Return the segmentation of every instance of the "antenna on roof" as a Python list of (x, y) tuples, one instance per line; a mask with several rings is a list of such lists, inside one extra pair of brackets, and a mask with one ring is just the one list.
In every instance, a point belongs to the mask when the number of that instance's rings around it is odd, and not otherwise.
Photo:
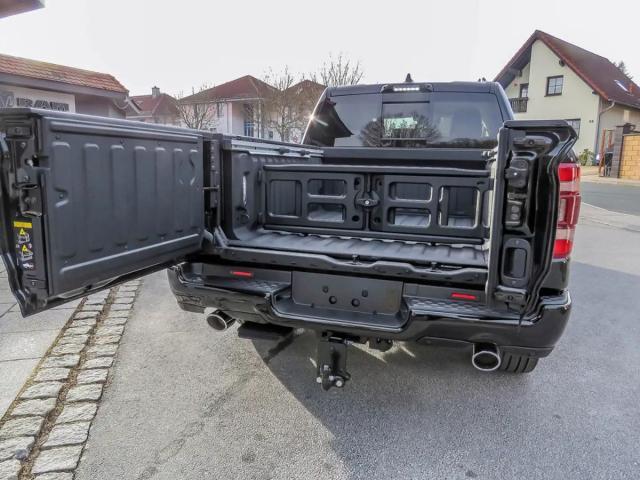
[(406, 76), (405, 81), (405, 83), (413, 83), (413, 80), (410, 73), (409, 72)]

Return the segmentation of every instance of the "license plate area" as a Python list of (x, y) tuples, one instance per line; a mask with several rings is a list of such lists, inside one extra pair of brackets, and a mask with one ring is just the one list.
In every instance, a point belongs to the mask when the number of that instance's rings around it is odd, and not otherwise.
[(399, 312), (401, 307), (403, 282), (387, 280), (358, 278), (345, 276), (320, 274), (301, 272), (293, 272), (292, 299), (296, 304), (311, 307), (372, 314), (395, 314)]

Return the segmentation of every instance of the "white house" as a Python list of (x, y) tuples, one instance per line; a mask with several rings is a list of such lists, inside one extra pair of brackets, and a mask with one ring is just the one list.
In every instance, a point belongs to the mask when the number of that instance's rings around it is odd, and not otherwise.
[(260, 112), (262, 100), (272, 86), (250, 75), (247, 75), (181, 99), (182, 103), (209, 104), (213, 110), (212, 118), (208, 126), (211, 130), (219, 133), (264, 138), (274, 138), (274, 132), (266, 129), (260, 122), (261, 117)]
[(640, 125), (640, 88), (608, 59), (541, 31), (536, 30), (495, 78), (505, 90), (517, 119), (566, 119), (580, 135), (574, 149), (579, 154), (586, 149), (599, 154), (602, 147), (607, 148), (613, 143), (611, 135), (616, 126), (628, 123)]
[[(281, 140), (278, 130), (274, 104), (295, 110), (287, 110), (286, 114), (299, 119), (308, 117), (325, 86), (310, 80), (303, 80), (284, 90), (279, 90), (263, 81), (250, 75), (241, 77), (181, 99), (181, 103), (206, 106), (211, 113), (209, 124), (204, 127), (219, 133), (270, 139)], [(303, 131), (299, 126), (285, 129), (281, 127), (286, 141), (300, 142)], [(292, 99), (289, 106), (287, 98)]]

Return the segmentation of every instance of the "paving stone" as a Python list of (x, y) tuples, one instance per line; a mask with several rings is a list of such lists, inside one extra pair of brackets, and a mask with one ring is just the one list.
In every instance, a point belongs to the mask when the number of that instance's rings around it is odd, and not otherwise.
[(82, 364), (80, 368), (83, 369), (108, 368), (112, 365), (113, 361), (113, 357), (95, 357), (97, 358), (88, 359)]
[(97, 409), (97, 403), (84, 402), (75, 403), (65, 404), (62, 413), (57, 417), (56, 424), (68, 423), (80, 421), (91, 421), (95, 416)]
[(0, 461), (16, 458), (21, 460), (27, 458), (35, 442), (35, 438), (32, 436), (21, 436), (19, 437), (14, 437), (3, 440), (0, 441)]
[(69, 472), (55, 472), (53, 473), (47, 473), (35, 476), (35, 480), (73, 480), (73, 473)]
[(107, 319), (116, 318), (127, 318), (129, 317), (130, 311), (110, 311), (107, 316)]
[(135, 297), (137, 289), (133, 289), (135, 290), (126, 291), (128, 290), (120, 290), (115, 294), (115, 298), (134, 297)]
[(99, 312), (93, 311), (82, 311), (76, 313), (73, 318), (76, 319), (85, 319), (96, 318), (99, 314)]
[(80, 360), (80, 355), (65, 355), (63, 356), (53, 357), (49, 357), (45, 359), (43, 363), (41, 364), (41, 368), (66, 367), (73, 367), (77, 366)]
[(103, 291), (96, 292), (86, 297), (87, 299), (104, 298), (108, 297), (109, 293), (110, 295), (110, 290), (101, 290)]
[(79, 385), (71, 388), (68, 393), (66, 398), (66, 402), (93, 401), (97, 401), (100, 397), (102, 393), (103, 384), (89, 384), (87, 385)]
[(34, 436), (38, 434), (42, 426), (45, 417), (23, 417), (21, 418), (11, 419), (5, 422), (0, 431), (0, 439), (6, 439), (11, 437), (28, 436)]
[(73, 327), (69, 328), (65, 331), (65, 335), (72, 335), (87, 334), (91, 331), (92, 327), (90, 326), (76, 326), (78, 327)]
[(36, 475), (42, 473), (70, 470), (74, 470), (77, 466), (82, 450), (82, 445), (74, 445), (76, 446), (60, 447), (54, 448), (42, 451), (36, 459), (31, 472)]
[(19, 476), (19, 473), (21, 469), (21, 462), (15, 459), (11, 459), (6, 461), (0, 462), (0, 480), (18, 480)]
[(85, 344), (88, 340), (88, 335), (84, 334), (86, 335), (66, 335), (60, 338), (57, 343), (60, 345), (65, 344)]
[(120, 317), (116, 318), (106, 318), (102, 324), (104, 326), (112, 326), (123, 325), (127, 323), (128, 317)]
[(130, 310), (132, 306), (132, 304), (112, 304), (110, 308), (112, 312), (113, 311), (119, 311)]
[(19, 403), (11, 412), (12, 416), (35, 416), (33, 415), (45, 416), (51, 412), (55, 407), (57, 398), (49, 398), (47, 399), (42, 399), (26, 400)]
[(113, 344), (118, 344), (121, 338), (121, 335), (103, 335), (105, 336), (100, 336), (95, 338), (94, 343), (96, 345)]
[(63, 385), (62, 383), (58, 382), (43, 382), (39, 383), (36, 383), (27, 388), (20, 396), (21, 399), (53, 398), (57, 397)]
[(117, 352), (118, 344), (109, 344), (107, 345), (94, 345), (88, 348), (87, 354), (90, 358), (94, 357), (109, 356), (113, 356)]
[(108, 370), (106, 369), (90, 369), (88, 370), (83, 370), (78, 373), (77, 380), (77, 384), (103, 383), (107, 380)]
[(43, 448), (47, 448), (81, 444), (86, 441), (91, 422), (87, 421), (86, 422), (68, 423), (57, 425), (55, 425), (49, 434), (46, 441), (43, 445)]
[(96, 318), (83, 318), (85, 319), (81, 319), (73, 320), (70, 326), (72, 328), (86, 326), (94, 326), (97, 322)]
[(38, 371), (33, 381), (39, 382), (48, 381), (65, 380), (69, 378), (70, 368), (42, 368), (38, 370)]
[(78, 343), (64, 343), (66, 344), (61, 344), (54, 347), (51, 351), (51, 355), (77, 354), (81, 352), (85, 346), (84, 343), (76, 344)]
[(134, 302), (134, 298), (132, 297), (116, 297), (113, 302), (113, 304), (129, 304)]
[(82, 310), (84, 312), (92, 311), (95, 312), (99, 312), (102, 310), (103, 306), (104, 305), (85, 305), (87, 304), (83, 305)]
[(96, 336), (111, 335), (121, 335), (124, 331), (124, 326), (101, 326), (95, 331)]
[(86, 299), (84, 305), (83, 303), (83, 308), (87, 306), (88, 305), (104, 305), (106, 301), (106, 297), (92, 298), (91, 299), (90, 297)]
[(138, 288), (138, 286), (128, 286), (124, 285), (120, 287), (119, 286), (118, 293), (129, 292), (137, 292)]

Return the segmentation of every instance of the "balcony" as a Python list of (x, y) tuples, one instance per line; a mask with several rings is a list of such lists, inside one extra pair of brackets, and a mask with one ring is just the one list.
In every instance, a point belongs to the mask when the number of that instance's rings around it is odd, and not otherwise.
[(509, 101), (511, 105), (511, 107), (514, 113), (523, 113), (527, 112), (527, 109), (528, 97), (519, 97), (515, 98), (510, 98)]

